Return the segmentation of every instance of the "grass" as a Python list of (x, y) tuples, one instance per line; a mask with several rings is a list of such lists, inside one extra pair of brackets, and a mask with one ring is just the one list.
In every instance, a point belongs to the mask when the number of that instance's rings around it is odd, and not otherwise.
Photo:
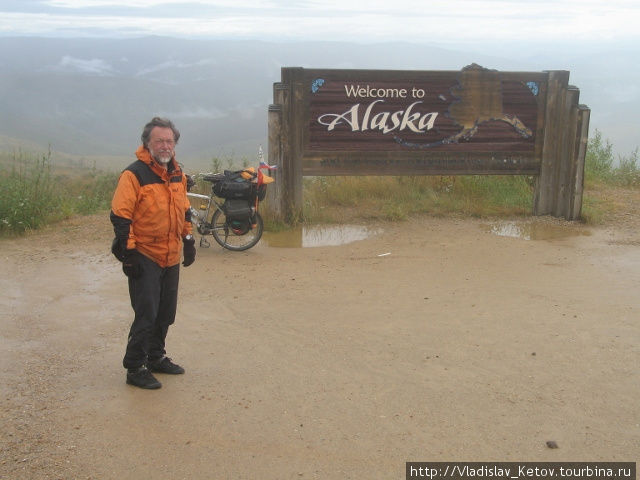
[(533, 178), (521, 176), (476, 176), (403, 176), (369, 177), (319, 177), (306, 179), (304, 186), (303, 222), (312, 223), (329, 223), (350, 220), (386, 220), (391, 221), (404, 220), (413, 215), (425, 213), (438, 216), (457, 214), (469, 216), (508, 215), (525, 215), (530, 213)]
[[(535, 177), (525, 176), (474, 176), (411, 176), (313, 177), (304, 179), (303, 210), (295, 223), (315, 224), (378, 221), (402, 221), (417, 215), (484, 217), (523, 217), (531, 215)], [(0, 235), (16, 235), (76, 215), (82, 215), (108, 209), (119, 174), (102, 172), (94, 168), (61, 169), (52, 167), (50, 154), (35, 156), (22, 153), (0, 154)], [(585, 182), (582, 213), (583, 221), (590, 224), (602, 223), (616, 214), (624, 205), (620, 198), (629, 196), (625, 192), (640, 190), (640, 167), (638, 163), (638, 149), (626, 156), (614, 157), (612, 144), (596, 130), (589, 141), (585, 165)], [(267, 230), (280, 230), (288, 227), (264, 214)], [(233, 160), (216, 158), (211, 161), (215, 171), (233, 164)]]
[(602, 223), (626, 206), (617, 199), (626, 197), (628, 192), (640, 190), (640, 166), (638, 162), (638, 147), (628, 155), (618, 156), (617, 163), (613, 153), (613, 146), (609, 141), (602, 138), (601, 132), (596, 129), (589, 142), (585, 162), (585, 181), (582, 213), (583, 221), (590, 224), (597, 224)]
[(20, 152), (11, 154), (0, 154), (0, 234), (5, 235), (21, 234), (78, 214), (87, 214), (108, 208), (119, 174), (101, 172), (93, 168), (81, 168), (67, 171), (53, 168), (50, 153), (37, 156)]

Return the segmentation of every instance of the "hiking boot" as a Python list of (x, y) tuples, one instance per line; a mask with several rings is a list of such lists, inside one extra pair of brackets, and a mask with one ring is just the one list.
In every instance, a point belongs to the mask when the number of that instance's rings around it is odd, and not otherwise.
[(185, 372), (184, 368), (172, 362), (171, 359), (166, 356), (156, 362), (148, 362), (147, 367), (153, 372), (178, 375), (176, 374), (184, 374)]
[(157, 389), (161, 388), (161, 384), (152, 374), (146, 367), (142, 366), (137, 368), (129, 369), (127, 370), (127, 374), (126, 383), (132, 385), (145, 389)]

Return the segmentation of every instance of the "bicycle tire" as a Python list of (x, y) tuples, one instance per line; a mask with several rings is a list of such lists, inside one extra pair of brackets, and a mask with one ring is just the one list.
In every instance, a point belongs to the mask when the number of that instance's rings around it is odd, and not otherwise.
[(217, 243), (228, 250), (237, 251), (243, 251), (251, 248), (259, 242), (263, 233), (264, 226), (262, 218), (258, 212), (255, 213), (254, 220), (254, 226), (245, 233), (239, 234), (235, 233), (233, 229), (229, 227), (225, 214), (221, 210), (216, 210), (213, 215), (211, 223), (212, 230), (212, 234)]

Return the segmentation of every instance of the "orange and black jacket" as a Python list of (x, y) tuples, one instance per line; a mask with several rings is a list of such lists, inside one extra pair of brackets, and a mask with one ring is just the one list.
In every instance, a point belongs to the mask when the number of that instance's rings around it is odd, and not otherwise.
[(137, 161), (128, 166), (121, 174), (112, 202), (110, 217), (114, 227), (116, 237), (124, 243), (126, 238), (126, 249), (134, 249), (153, 260), (163, 268), (179, 264), (182, 250), (182, 238), (191, 233), (190, 206), (187, 195), (186, 178), (176, 161), (172, 158), (166, 170), (155, 162), (146, 148), (140, 146), (136, 152)]

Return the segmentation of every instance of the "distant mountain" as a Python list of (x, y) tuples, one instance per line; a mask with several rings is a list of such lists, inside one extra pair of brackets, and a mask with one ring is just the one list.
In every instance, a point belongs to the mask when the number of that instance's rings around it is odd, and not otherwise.
[(592, 128), (599, 128), (621, 153), (628, 153), (640, 143), (637, 113), (640, 107), (640, 68), (629, 60), (637, 57), (637, 51), (587, 52), (562, 58), (519, 56), (515, 59), (406, 43), (370, 45), (325, 42), (286, 44), (247, 41), (189, 40), (158, 37), (133, 39), (0, 38), (0, 148), (11, 149), (22, 142), (26, 149), (38, 145), (44, 152), (49, 148), (73, 158), (109, 158), (113, 167), (120, 168), (128, 162), (138, 144), (142, 126), (154, 115), (172, 118), (183, 134), (177, 151), (181, 161), (204, 169), (214, 156), (244, 158), (253, 164), (259, 144), (266, 148), (268, 104), (272, 103), (272, 85), (279, 81), (281, 67), (458, 70), (472, 62), (502, 70), (524, 70), (563, 69), (572, 71), (571, 82), (581, 88), (581, 101), (592, 108)]

